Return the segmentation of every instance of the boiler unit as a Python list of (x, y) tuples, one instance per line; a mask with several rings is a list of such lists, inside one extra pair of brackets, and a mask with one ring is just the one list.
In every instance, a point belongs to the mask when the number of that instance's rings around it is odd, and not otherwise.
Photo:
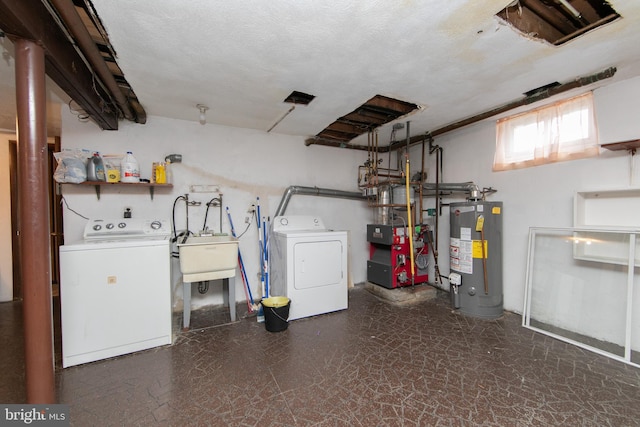
[(427, 230), (419, 225), (415, 227), (414, 240), (414, 270), (412, 275), (409, 236), (407, 227), (381, 224), (367, 224), (367, 239), (370, 244), (370, 258), (367, 262), (367, 281), (390, 289), (428, 282), (427, 270), (428, 266), (428, 251), (424, 236)]
[(452, 305), (463, 314), (476, 317), (491, 319), (500, 317), (503, 313), (502, 237), (502, 202), (471, 201), (450, 203), (450, 225), (451, 229), (450, 252), (450, 289)]

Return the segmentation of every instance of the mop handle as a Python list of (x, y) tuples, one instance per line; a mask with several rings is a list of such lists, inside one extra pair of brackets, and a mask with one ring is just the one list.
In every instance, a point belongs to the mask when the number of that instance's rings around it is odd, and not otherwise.
[[(254, 304), (253, 297), (251, 291), (249, 282), (246, 273), (241, 253), (239, 246), (238, 247), (238, 261), (240, 268), (241, 278), (245, 286), (245, 295), (249, 298), (250, 302), (246, 301), (249, 308), (249, 312), (253, 311), (252, 305)], [(228, 205), (226, 209), (227, 214), (230, 225), (232, 235), (234, 238), (237, 237)]]
[(263, 243), (263, 252), (262, 262), (264, 274), (265, 288), (265, 293), (266, 297), (269, 297), (269, 289), (268, 266), (268, 259), (267, 236), (267, 223), (263, 217), (262, 227), (263, 239), (262, 243)]
[(265, 287), (265, 274), (263, 265), (264, 253), (264, 248), (261, 226), (260, 201), (259, 196), (256, 199), (256, 209), (258, 229), (258, 239), (260, 250), (260, 266), (262, 294), (262, 298), (268, 297)]

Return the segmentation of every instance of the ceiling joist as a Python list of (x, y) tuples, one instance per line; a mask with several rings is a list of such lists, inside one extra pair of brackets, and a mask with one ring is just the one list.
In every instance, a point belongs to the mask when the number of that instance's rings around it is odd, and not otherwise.
[[(355, 138), (380, 126), (390, 122), (415, 111), (419, 110), (419, 105), (380, 95), (376, 95), (360, 106), (353, 111), (339, 118), (324, 129), (319, 133), (310, 141), (323, 141), (323, 145), (327, 145), (326, 142), (332, 141), (341, 146)], [(315, 142), (307, 142), (307, 146)]]
[(0, 0), (0, 29), (13, 41), (20, 39), (32, 40), (43, 47), (45, 54), (45, 72), (80, 108), (104, 130), (118, 130), (118, 119), (123, 118), (140, 123), (146, 123), (146, 114), (115, 60), (115, 55), (101, 26), (95, 19), (86, 1), (58, 0)]
[(0, 28), (11, 40), (24, 39), (35, 41), (42, 46), (45, 52), (45, 73), (78, 104), (91, 117), (104, 129), (114, 130), (118, 128), (118, 111), (112, 107), (109, 95), (101, 85), (95, 85), (94, 76), (83, 59), (68, 39), (66, 35), (52, 19), (49, 12), (40, 0), (0, 0)]
[(496, 16), (511, 24), (514, 28), (530, 37), (546, 41), (557, 46), (561, 45), (585, 33), (621, 17), (605, 0), (514, 0), (503, 9)]

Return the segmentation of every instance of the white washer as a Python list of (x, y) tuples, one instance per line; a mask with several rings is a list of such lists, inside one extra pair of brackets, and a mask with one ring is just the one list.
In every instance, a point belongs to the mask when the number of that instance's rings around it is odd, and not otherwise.
[(64, 368), (172, 343), (171, 270), (170, 245), (170, 222), (165, 220), (116, 219), (112, 220), (90, 220), (85, 228), (84, 240), (74, 244), (66, 244), (60, 247), (60, 290), (62, 341), (62, 363)]
[(322, 220), (312, 216), (281, 216), (274, 219), (272, 232), (269, 242), (269, 283), (271, 296), (286, 296), (292, 300), (288, 319), (292, 320), (342, 310), (348, 308), (348, 251), (348, 239), (346, 231), (334, 231), (326, 229)]

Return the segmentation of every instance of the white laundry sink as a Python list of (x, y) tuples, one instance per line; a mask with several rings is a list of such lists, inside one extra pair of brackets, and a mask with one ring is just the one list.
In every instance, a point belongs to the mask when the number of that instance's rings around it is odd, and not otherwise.
[(185, 282), (190, 282), (216, 279), (235, 276), (235, 272), (238, 261), (238, 240), (231, 236), (189, 236), (186, 241), (182, 243), (178, 243), (180, 266)]

